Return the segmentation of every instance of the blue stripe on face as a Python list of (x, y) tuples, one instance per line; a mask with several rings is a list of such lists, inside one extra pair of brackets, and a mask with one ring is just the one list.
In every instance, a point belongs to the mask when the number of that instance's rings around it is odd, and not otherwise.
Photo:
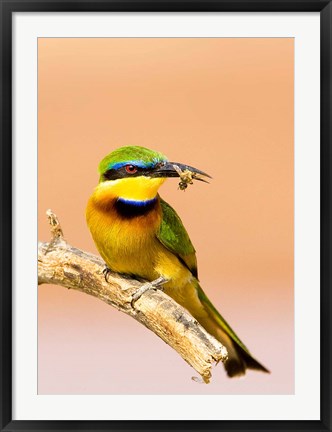
[(155, 164), (155, 162), (145, 162), (137, 160), (131, 160), (133, 161), (118, 162), (110, 165), (109, 168), (110, 169), (118, 169), (126, 165), (134, 165), (140, 168), (152, 168)]
[(155, 198), (148, 200), (143, 201), (129, 200), (121, 198), (118, 198), (118, 201), (129, 206), (142, 207), (148, 206), (150, 205), (158, 199), (156, 198)]

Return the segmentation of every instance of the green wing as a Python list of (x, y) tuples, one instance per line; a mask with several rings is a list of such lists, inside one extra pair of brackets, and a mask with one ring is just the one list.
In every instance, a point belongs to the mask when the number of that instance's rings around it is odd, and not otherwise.
[(157, 237), (162, 244), (179, 258), (182, 263), (190, 270), (193, 275), (197, 278), (197, 264), (195, 251), (188, 234), (184, 227), (180, 218), (172, 207), (162, 199), (160, 200), (162, 211), (162, 220), (159, 232), (157, 233)]
[[(173, 208), (163, 200), (160, 200), (162, 211), (162, 222), (157, 236), (160, 242), (175, 255), (179, 258), (179, 259), (191, 272), (197, 279), (197, 266), (195, 250), (190, 240), (189, 236), (184, 227), (181, 220)], [(215, 324), (223, 330), (235, 343), (238, 351), (245, 360), (247, 367), (267, 372), (269, 372), (265, 367), (252, 357), (249, 351), (229, 325), (220, 314), (205, 294), (196, 280), (195, 285), (197, 290), (198, 296), (204, 308)]]

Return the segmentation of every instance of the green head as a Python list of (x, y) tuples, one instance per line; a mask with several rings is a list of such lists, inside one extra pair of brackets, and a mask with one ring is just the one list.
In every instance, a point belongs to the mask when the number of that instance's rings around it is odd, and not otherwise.
[[(181, 171), (189, 170), (200, 175), (210, 177), (209, 175), (197, 169), (190, 166), (175, 162), (169, 162), (167, 158), (161, 153), (153, 150), (138, 146), (124, 146), (115, 150), (104, 158), (99, 164), (100, 182), (140, 176), (145, 176), (153, 178), (159, 177), (179, 177), (179, 171), (174, 168), (175, 164)], [(200, 177), (198, 180), (202, 180)]]
[[(139, 172), (143, 175), (152, 170), (156, 165), (167, 162), (167, 158), (161, 153), (153, 150), (138, 146), (124, 146), (115, 150), (104, 158), (99, 165), (100, 181), (108, 180), (112, 179), (109, 177), (118, 178), (122, 178), (125, 176), (131, 176)], [(129, 166), (135, 167), (130, 169)], [(137, 168), (136, 172), (133, 171)]]

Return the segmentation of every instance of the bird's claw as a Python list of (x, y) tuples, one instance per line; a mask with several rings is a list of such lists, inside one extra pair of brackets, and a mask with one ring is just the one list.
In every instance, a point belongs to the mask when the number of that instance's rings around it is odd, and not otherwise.
[(108, 266), (106, 264), (105, 267), (102, 272), (104, 275), (105, 280), (108, 284), (108, 277), (111, 272), (112, 272)]
[(157, 289), (162, 290), (164, 289), (163, 285), (169, 281), (169, 279), (167, 279), (162, 276), (150, 282), (148, 282), (144, 284), (132, 295), (132, 299), (131, 303), (132, 307), (133, 307), (135, 303), (142, 295), (144, 293), (149, 290), (153, 289), (155, 290)]

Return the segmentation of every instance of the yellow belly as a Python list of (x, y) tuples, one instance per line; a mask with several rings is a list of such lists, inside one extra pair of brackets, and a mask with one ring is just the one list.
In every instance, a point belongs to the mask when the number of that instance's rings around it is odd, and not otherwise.
[(180, 262), (176, 256), (160, 243), (157, 237), (157, 232), (161, 222), (161, 215), (157, 213), (132, 219), (126, 220), (115, 217), (113, 213), (108, 214), (98, 208), (91, 199), (88, 204), (86, 215), (88, 225), (97, 248), (108, 267), (115, 272), (123, 273), (141, 277), (151, 281), (161, 276), (183, 283), (188, 281), (192, 276), (189, 270)]

